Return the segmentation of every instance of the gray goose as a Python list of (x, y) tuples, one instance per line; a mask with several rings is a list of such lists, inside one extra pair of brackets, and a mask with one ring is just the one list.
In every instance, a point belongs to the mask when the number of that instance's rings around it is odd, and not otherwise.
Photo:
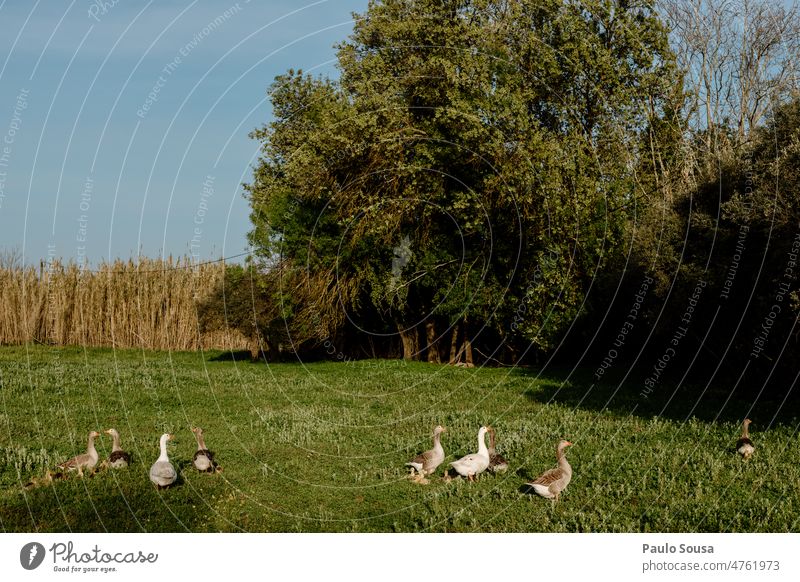
[(493, 473), (504, 473), (508, 468), (508, 462), (504, 457), (497, 453), (495, 447), (496, 431), (492, 426), (489, 429), (490, 442), (489, 447), (489, 456), (490, 460), (488, 470)]
[(198, 427), (191, 429), (194, 434), (197, 441), (197, 450), (194, 455), (193, 460), (193, 464), (198, 471), (205, 472), (213, 472), (219, 469), (214, 459), (214, 453), (206, 448), (202, 429)]
[(156, 462), (151, 466), (149, 474), (151, 482), (155, 485), (158, 490), (166, 488), (175, 483), (177, 479), (177, 473), (174, 467), (169, 460), (167, 449), (167, 441), (174, 439), (173, 435), (165, 433), (160, 438), (160, 455)]
[(565, 490), (571, 479), (572, 475), (572, 469), (565, 456), (565, 451), (566, 447), (571, 446), (571, 442), (562, 439), (558, 444), (556, 454), (558, 467), (547, 471), (533, 481), (527, 484), (537, 494), (545, 498), (553, 499), (554, 503), (558, 502), (560, 493)]
[(99, 458), (93, 440), (101, 435), (96, 431), (91, 431), (88, 436), (87, 452), (83, 454), (74, 457), (57, 466), (58, 470), (73, 471), (77, 470), (82, 478), (84, 470), (92, 471), (97, 464)]
[(412, 467), (411, 477), (418, 483), (426, 484), (430, 482), (425, 477), (434, 473), (445, 457), (445, 453), (441, 444), (440, 439), (442, 433), (447, 432), (444, 427), (439, 425), (434, 428), (433, 435), (433, 447), (432, 449), (422, 453), (406, 464), (406, 466)]
[(749, 427), (752, 421), (747, 417), (743, 422), (742, 433), (736, 444), (736, 450), (746, 461), (754, 452), (754, 445), (749, 436)]
[(112, 437), (112, 452), (107, 461), (108, 465), (113, 468), (125, 468), (129, 466), (131, 461), (130, 455), (121, 448), (120, 443), (120, 435), (113, 427), (104, 432)]

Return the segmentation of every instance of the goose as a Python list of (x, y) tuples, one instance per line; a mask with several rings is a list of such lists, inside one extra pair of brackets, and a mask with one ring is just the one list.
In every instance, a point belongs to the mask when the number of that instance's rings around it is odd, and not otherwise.
[(506, 459), (496, 452), (495, 445), (496, 431), (493, 427), (489, 429), (490, 442), (488, 451), (490, 460), (488, 470), (493, 473), (504, 473), (508, 468), (508, 463)]
[(120, 435), (114, 428), (110, 428), (103, 432), (112, 436), (112, 452), (107, 461), (108, 465), (113, 468), (124, 468), (130, 466), (130, 456), (127, 452), (123, 451), (120, 445)]
[(167, 442), (175, 437), (171, 434), (164, 433), (160, 438), (160, 455), (156, 462), (151, 466), (149, 474), (150, 479), (159, 490), (170, 486), (176, 481), (177, 477), (176, 470), (169, 460), (167, 450)]
[(565, 451), (566, 447), (571, 446), (571, 442), (562, 439), (558, 444), (556, 455), (558, 464), (557, 468), (548, 470), (532, 482), (527, 485), (534, 490), (537, 494), (545, 498), (553, 499), (554, 503), (558, 501), (560, 493), (565, 490), (571, 479), (572, 473), (572, 469), (565, 456)]
[(747, 417), (743, 422), (742, 433), (736, 444), (736, 451), (747, 461), (754, 452), (754, 447), (753, 443), (749, 437), (749, 426), (752, 421)]
[(479, 449), (477, 453), (467, 455), (456, 461), (449, 463), (460, 475), (468, 478), (469, 481), (474, 481), (477, 476), (488, 468), (490, 460), (489, 453), (485, 443), (485, 434), (489, 431), (488, 427), (482, 426), (478, 433), (478, 445)]
[(82, 478), (84, 469), (92, 471), (97, 464), (99, 458), (93, 440), (101, 435), (96, 431), (91, 431), (88, 436), (88, 441), (87, 452), (83, 454), (74, 457), (57, 466), (58, 469), (69, 471), (77, 470)]
[(439, 425), (434, 428), (433, 435), (433, 448), (419, 455), (405, 465), (412, 467), (412, 477), (417, 483), (428, 484), (429, 482), (425, 477), (434, 473), (445, 457), (445, 453), (440, 442), (441, 434), (447, 431), (444, 427)]
[(193, 463), (196, 469), (202, 472), (213, 472), (218, 468), (214, 460), (214, 455), (205, 445), (202, 428), (192, 428), (191, 430), (194, 434), (197, 441), (197, 450), (194, 455), (193, 459)]

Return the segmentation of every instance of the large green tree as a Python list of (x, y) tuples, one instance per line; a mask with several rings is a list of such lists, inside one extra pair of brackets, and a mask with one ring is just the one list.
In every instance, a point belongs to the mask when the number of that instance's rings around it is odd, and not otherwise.
[(334, 341), (346, 322), (357, 328), (381, 333), (392, 327), (401, 338), (405, 357), (471, 359), (471, 345), (477, 337), (509, 349), (532, 342), (547, 349), (579, 314), (588, 286), (621, 244), (632, 209), (642, 194), (643, 170), (658, 122), (672, 111), (678, 82), (665, 31), (649, 1), (372, 0), (365, 14), (356, 16), (353, 34), (339, 49), (340, 80), (319, 79), (292, 71), (274, 81), (271, 91), (275, 120), (252, 134), (262, 143), (263, 156), (248, 187), (254, 228), (249, 236), (271, 276), (281, 278), (283, 313), (301, 341)]

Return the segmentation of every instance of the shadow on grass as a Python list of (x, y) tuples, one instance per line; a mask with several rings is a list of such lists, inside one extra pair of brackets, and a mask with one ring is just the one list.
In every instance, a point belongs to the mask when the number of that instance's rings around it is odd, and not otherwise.
[(185, 482), (180, 472), (180, 463), (175, 466), (179, 470), (177, 482), (168, 488), (158, 491), (149, 480), (142, 467), (135, 469), (102, 470), (82, 478), (74, 475), (25, 490), (18, 484), (7, 488), (0, 493), (0, 524), (5, 532), (70, 532), (81, 533), (164, 532), (204, 531), (209, 525), (200, 523), (203, 513), (196, 510), (196, 493)]
[(665, 381), (658, 383), (649, 394), (644, 389), (646, 377), (631, 374), (624, 380), (612, 377), (602, 382), (597, 382), (592, 371), (586, 369), (545, 371), (529, 368), (519, 368), (512, 371), (513, 375), (537, 380), (535, 386), (526, 390), (524, 394), (531, 401), (539, 404), (556, 403), (569, 407), (599, 412), (607, 411), (624, 416), (632, 415), (644, 418), (658, 417), (678, 421), (694, 418), (706, 422), (726, 422), (739, 423), (746, 417), (752, 418), (755, 426), (766, 428), (777, 425), (797, 425), (798, 395), (787, 386), (783, 393), (766, 392), (749, 396), (741, 389), (735, 390), (731, 387), (711, 384), (707, 387), (703, 385), (686, 385), (678, 386)]
[(253, 360), (250, 350), (229, 350), (227, 351), (217, 353), (211, 356), (208, 360), (212, 362), (237, 362), (256, 363), (262, 360)]

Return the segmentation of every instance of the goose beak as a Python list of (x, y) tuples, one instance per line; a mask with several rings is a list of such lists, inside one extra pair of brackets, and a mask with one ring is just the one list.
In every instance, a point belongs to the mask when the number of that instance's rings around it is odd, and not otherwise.
[(573, 444), (573, 443), (569, 441), (565, 441), (567, 446), (572, 446)]

